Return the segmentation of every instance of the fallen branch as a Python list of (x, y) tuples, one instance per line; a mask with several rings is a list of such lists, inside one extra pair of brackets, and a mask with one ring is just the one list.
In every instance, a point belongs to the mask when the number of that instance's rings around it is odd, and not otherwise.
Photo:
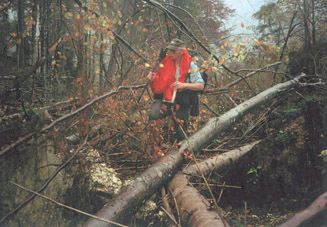
[[(254, 146), (260, 142), (260, 140), (259, 140), (241, 147), (225, 153), (217, 155), (218, 156), (213, 157), (199, 163), (199, 167), (203, 173), (204, 175), (208, 175), (212, 171), (229, 165), (236, 161), (251, 150)], [(194, 164), (183, 169), (183, 173), (188, 175), (192, 175), (192, 176), (200, 174), (197, 167)]]
[[(189, 137), (188, 141), (181, 141), (179, 149), (171, 148), (166, 155), (137, 177), (127, 186), (123, 189), (119, 195), (113, 199), (111, 203), (101, 209), (97, 214), (97, 216), (107, 219), (116, 221), (125, 220), (135, 213), (142, 203), (148, 199), (153, 193), (157, 191), (172, 178), (176, 171), (180, 168), (183, 163), (183, 153), (187, 152), (191, 149), (196, 152), (202, 149), (214, 139), (217, 138), (218, 134), (224, 131), (237, 122), (241, 120), (244, 115), (264, 104), (282, 93), (290, 90), (298, 85), (300, 79), (304, 77), (304, 75), (302, 75), (284, 83), (279, 84), (264, 91), (227, 112), (219, 117), (212, 118), (198, 131)], [(106, 223), (93, 219), (90, 219), (86, 224), (86, 226), (107, 226)]]
[(53, 199), (39, 193), (24, 187), (14, 182), (10, 181), (9, 183), (10, 183), (26, 191), (33, 193), (33, 194), (43, 198), (56, 204), (59, 206), (69, 209), (81, 214), (97, 219), (107, 223), (117, 225), (115, 226), (128, 227), (125, 225), (123, 225), (112, 221), (97, 217), (97, 216), (90, 214), (72, 207), (68, 206), (57, 201)]
[(61, 117), (55, 120), (50, 124), (43, 127), (40, 131), (31, 133), (23, 137), (18, 139), (18, 140), (4, 148), (0, 153), (0, 157), (2, 156), (9, 151), (13, 149), (19, 145), (31, 139), (38, 134), (43, 133), (49, 130), (59, 123), (72, 117), (91, 106), (99, 101), (112, 95), (117, 94), (120, 90), (139, 89), (144, 87), (148, 85), (146, 84), (142, 84), (144, 85), (126, 86), (121, 86), (116, 89), (116, 90), (108, 92), (100, 96), (95, 98), (81, 107), (72, 112)]
[[(241, 78), (238, 79), (228, 84), (214, 92), (204, 92), (207, 94), (217, 94), (224, 93), (230, 89), (233, 86), (243, 81), (243, 80), (248, 78), (262, 71), (271, 67), (273, 67), (281, 64), (281, 62), (278, 62), (270, 64), (258, 69), (250, 70), (252, 71)], [(231, 73), (236, 74), (237, 74), (242, 71), (248, 71), (246, 70), (241, 70), (237, 71), (230, 71)]]
[(314, 219), (319, 215), (324, 213), (326, 216), (327, 204), (327, 192), (326, 192), (321, 195), (307, 208), (303, 211), (299, 213), (298, 213), (293, 217), (281, 225), (279, 226), (282, 227), (295, 227), (309, 222)]

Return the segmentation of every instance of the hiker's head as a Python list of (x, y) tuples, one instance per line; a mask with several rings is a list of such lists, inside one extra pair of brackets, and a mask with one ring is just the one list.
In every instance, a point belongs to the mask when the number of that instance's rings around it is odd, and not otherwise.
[(171, 41), (171, 42), (167, 47), (167, 48), (169, 51), (173, 60), (179, 59), (182, 55), (185, 47), (184, 41), (176, 38)]

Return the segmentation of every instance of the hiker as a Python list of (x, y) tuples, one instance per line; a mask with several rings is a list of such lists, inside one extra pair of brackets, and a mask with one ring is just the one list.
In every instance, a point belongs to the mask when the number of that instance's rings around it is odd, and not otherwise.
[[(187, 50), (183, 41), (179, 39), (173, 39), (167, 47), (169, 51), (168, 55), (163, 59), (157, 72), (157, 73), (150, 72), (147, 76), (147, 80), (154, 94), (154, 102), (149, 113), (149, 119), (154, 120), (166, 117), (167, 115), (172, 114), (171, 109), (176, 113), (174, 120), (176, 134), (176, 138), (179, 142), (185, 138), (183, 131), (187, 134), (188, 120), (190, 114), (192, 99), (194, 91), (200, 91), (204, 89), (204, 82), (196, 64), (192, 61), (192, 57)], [(182, 131), (179, 124), (180, 121), (183, 122)], [(167, 108), (162, 108), (165, 104)]]

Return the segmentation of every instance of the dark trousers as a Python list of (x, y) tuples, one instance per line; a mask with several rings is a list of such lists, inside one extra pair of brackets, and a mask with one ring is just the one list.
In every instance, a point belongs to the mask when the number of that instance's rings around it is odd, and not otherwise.
[[(174, 126), (175, 126), (176, 137), (177, 141), (180, 141), (186, 138), (185, 137), (183, 130), (187, 136), (188, 123), (188, 119), (190, 114), (190, 107), (184, 106), (180, 106), (178, 107), (174, 104), (169, 103), (165, 103), (161, 100), (155, 99), (149, 113), (149, 119), (151, 120), (155, 120), (164, 118), (170, 115), (172, 115), (173, 111), (176, 113), (176, 119), (173, 117)], [(182, 120), (184, 124), (180, 125), (182, 124), (176, 120), (177, 119)], [(162, 108), (164, 104), (168, 107), (166, 108)], [(180, 126), (182, 126), (182, 130), (181, 128)]]

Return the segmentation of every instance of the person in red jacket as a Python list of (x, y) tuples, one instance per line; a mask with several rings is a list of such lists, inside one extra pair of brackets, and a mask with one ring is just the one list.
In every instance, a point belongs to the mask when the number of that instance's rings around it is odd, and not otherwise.
[[(187, 50), (183, 41), (179, 39), (173, 39), (167, 47), (169, 51), (168, 55), (163, 59), (157, 72), (157, 73), (150, 72), (147, 76), (147, 80), (155, 96), (154, 102), (149, 113), (149, 119), (154, 120), (165, 117), (171, 113), (162, 109), (164, 103), (169, 107), (174, 106), (174, 110), (176, 113), (176, 119), (182, 120), (184, 133), (187, 133), (188, 121), (191, 105), (190, 107), (189, 97), (185, 95), (187, 90), (194, 91), (200, 91), (204, 89), (204, 82), (200, 73)], [(179, 141), (185, 138), (184, 134), (180, 127), (178, 122), (174, 120), (177, 141)]]

